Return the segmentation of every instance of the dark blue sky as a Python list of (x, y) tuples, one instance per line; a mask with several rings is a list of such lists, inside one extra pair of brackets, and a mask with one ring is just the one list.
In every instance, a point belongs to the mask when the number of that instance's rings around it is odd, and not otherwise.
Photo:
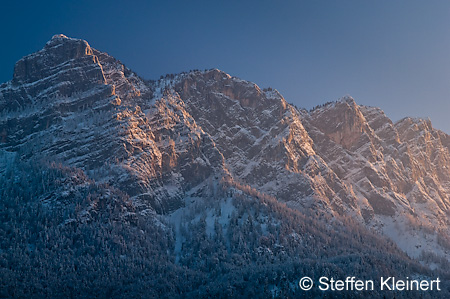
[(62, 33), (68, 36), (85, 39), (94, 47), (115, 56), (144, 78), (155, 79), (166, 73), (175, 73), (192, 69), (218, 68), (240, 78), (252, 81), (263, 87), (271, 86), (279, 90), (289, 102), (306, 108), (350, 94), (358, 103), (381, 107), (394, 121), (406, 116), (430, 117), (435, 127), (450, 132), (450, 1), (421, 1), (417, 0), (393, 1), (383, 0), (325, 1), (319, 0), (297, 1), (214, 1), (80, 1), (12, 1), (2, 4), (0, 23), (2, 30), (2, 43), (0, 59), (0, 82), (11, 80), (14, 63), (23, 56), (40, 49), (53, 34)]

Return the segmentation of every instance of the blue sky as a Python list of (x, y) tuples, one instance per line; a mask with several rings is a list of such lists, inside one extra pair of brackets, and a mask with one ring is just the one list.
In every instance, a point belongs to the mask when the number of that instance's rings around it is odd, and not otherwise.
[(261, 87), (270, 86), (279, 90), (289, 102), (307, 108), (350, 94), (360, 104), (381, 107), (394, 121), (406, 116), (430, 117), (435, 127), (450, 132), (450, 1), (390, 1), (386, 0), (368, 1), (324, 1), (320, 0), (300, 1), (213, 1), (82, 1), (61, 1), (12, 1), (2, 5), (4, 13), (0, 21), (3, 44), (0, 57), (0, 82), (11, 80), (15, 61), (27, 54), (39, 50), (52, 35), (59, 33), (87, 40), (94, 47), (116, 57), (144, 78), (155, 79), (166, 73), (175, 73), (192, 69), (218, 68), (238, 77), (255, 82)]

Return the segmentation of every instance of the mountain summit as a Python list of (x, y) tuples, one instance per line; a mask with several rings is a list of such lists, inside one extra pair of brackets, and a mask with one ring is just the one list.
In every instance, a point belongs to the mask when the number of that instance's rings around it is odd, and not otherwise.
[[(350, 96), (319, 106), (309, 112), (289, 104), (277, 90), (262, 89), (255, 84), (232, 76), (216, 69), (168, 75), (156, 81), (144, 80), (113, 57), (90, 47), (86, 41), (55, 35), (40, 51), (16, 62), (13, 79), (0, 86), (0, 174), (6, 187), (3, 196), (12, 198), (17, 189), (25, 190), (28, 197), (48, 207), (74, 207), (72, 218), (60, 219), (64, 223), (92, 223), (101, 213), (101, 207), (108, 207), (116, 221), (133, 224), (143, 217), (167, 231), (172, 231), (173, 251), (175, 262), (190, 265), (186, 249), (189, 239), (183, 227), (204, 221), (205, 234), (232, 233), (231, 225), (257, 225), (260, 255), (276, 257), (282, 242), (279, 229), (284, 221), (290, 225), (285, 239), (288, 244), (308, 247), (308, 241), (298, 234), (295, 227), (305, 225), (305, 219), (283, 220), (281, 211), (288, 210), (287, 215), (302, 215), (328, 225), (348, 225), (348, 221), (367, 229), (366, 234), (378, 233), (389, 238), (410, 256), (433, 268), (443, 268), (450, 259), (450, 136), (433, 128), (429, 120), (406, 118), (394, 124), (380, 109), (358, 105)], [(240, 207), (229, 199), (243, 196), (259, 203)], [(233, 252), (230, 241), (223, 241), (225, 251)], [(42, 177), (43, 173), (52, 173), (59, 168), (56, 177)], [(244, 218), (235, 218), (240, 208)], [(275, 210), (267, 211), (267, 204)]]

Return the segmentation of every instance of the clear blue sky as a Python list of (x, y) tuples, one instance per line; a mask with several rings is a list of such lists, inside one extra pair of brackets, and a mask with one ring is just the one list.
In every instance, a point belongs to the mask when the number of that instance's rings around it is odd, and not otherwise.
[(450, 10), (450, 1), (395, 0), (351, 1), (340, 0), (330, 1), (313, 0), (305, 1), (265, 1), (215, 1), (84, 1), (10, 1), (2, 4), (1, 31), (0, 82), (11, 80), (14, 63), (23, 56), (40, 49), (53, 34), (62, 33), (68, 36), (85, 39), (94, 47), (115, 56), (144, 78), (155, 79), (165, 73), (175, 73), (192, 69), (218, 68), (240, 78), (252, 81), (263, 87), (271, 86), (279, 90), (289, 102), (306, 108), (350, 94), (358, 103), (381, 107), (394, 121), (406, 116), (430, 117), (435, 127), (450, 133)]

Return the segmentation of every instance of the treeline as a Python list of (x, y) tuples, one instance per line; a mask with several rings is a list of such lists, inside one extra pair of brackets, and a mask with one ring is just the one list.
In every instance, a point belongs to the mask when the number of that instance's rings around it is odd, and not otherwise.
[(332, 104), (337, 103), (337, 101), (329, 101), (327, 102), (326, 102), (322, 104), (317, 105), (310, 109), (309, 112), (313, 112), (315, 110), (320, 108), (325, 107)]

